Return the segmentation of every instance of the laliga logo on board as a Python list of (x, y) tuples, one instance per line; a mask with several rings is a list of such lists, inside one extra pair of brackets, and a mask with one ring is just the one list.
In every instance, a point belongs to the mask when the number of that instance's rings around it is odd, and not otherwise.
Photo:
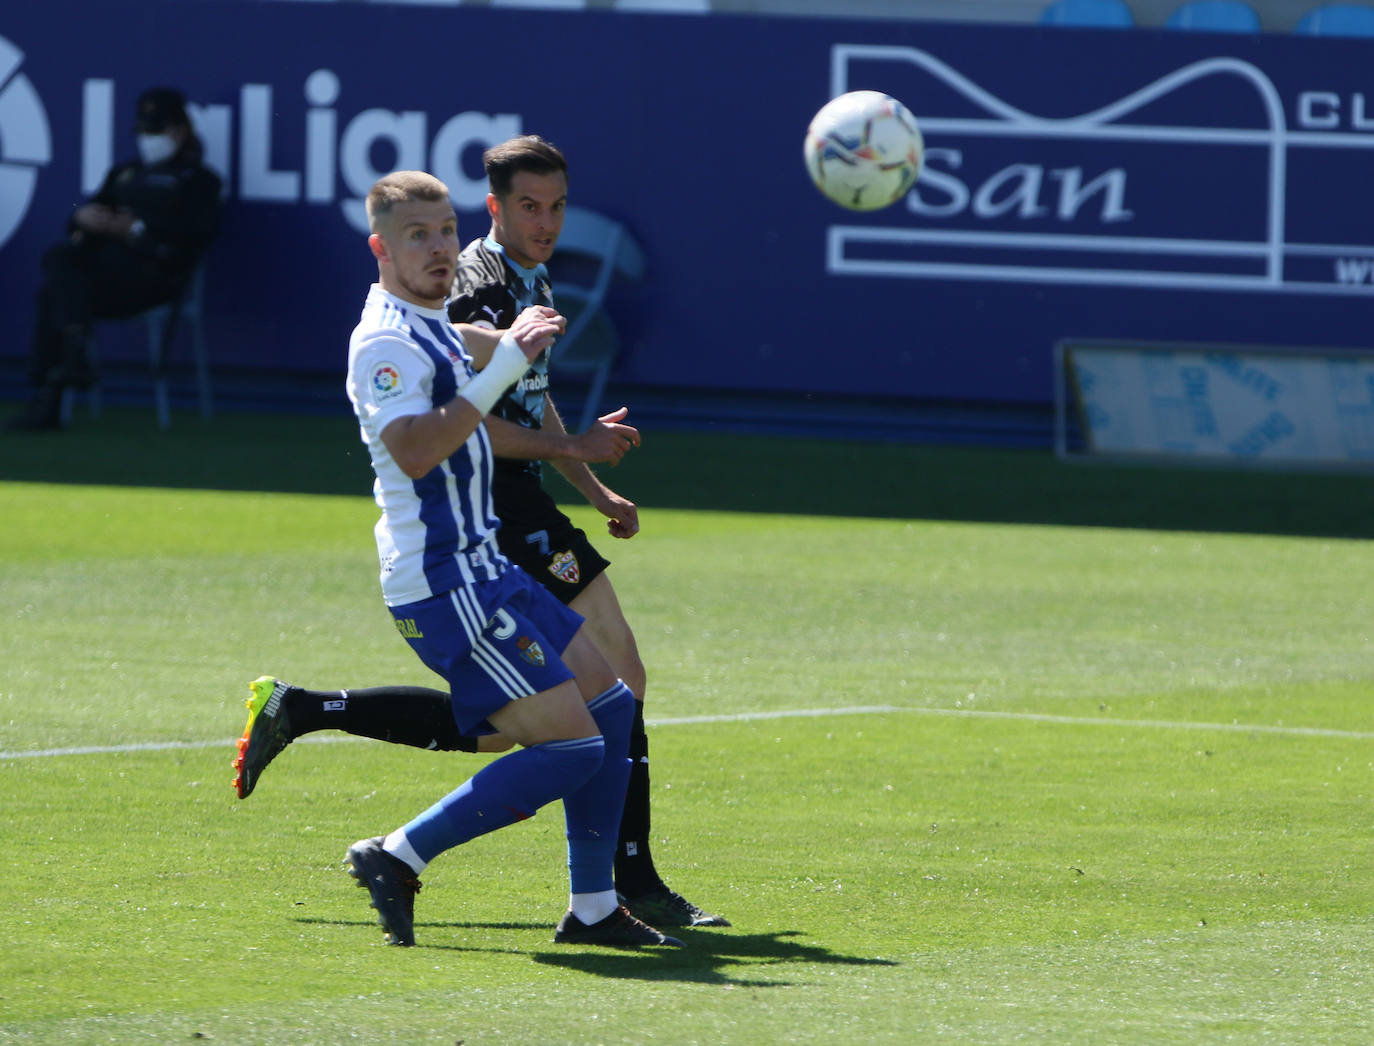
[[(461, 160), (465, 151), (488, 147), (521, 133), (520, 114), (465, 111), (445, 116), (435, 127), (428, 111), (367, 107), (348, 116), (338, 108), (344, 84), (334, 71), (319, 67), (305, 78), (301, 93), (304, 109), (269, 83), (241, 83), (236, 102), (190, 103), (188, 112), (205, 146), (206, 163), (224, 178), (227, 193), (246, 203), (337, 206), (344, 219), (358, 232), (368, 233), (364, 201), (371, 184), (392, 169), (426, 169), (448, 184), (455, 204), (461, 210), (485, 210), (486, 175), (469, 176)], [(118, 117), (115, 80), (94, 78), (83, 81), (83, 190), (93, 192), (115, 159), (115, 133)], [(290, 158), (276, 154), (275, 147), (289, 140), (300, 145)], [(377, 156), (389, 161), (379, 166)]]
[(26, 215), (37, 183), (38, 167), (50, 163), (52, 156), (50, 129), (45, 111), (37, 94), (27, 76), (17, 72), (24, 55), (4, 37), (0, 37), (0, 247), (4, 246)]

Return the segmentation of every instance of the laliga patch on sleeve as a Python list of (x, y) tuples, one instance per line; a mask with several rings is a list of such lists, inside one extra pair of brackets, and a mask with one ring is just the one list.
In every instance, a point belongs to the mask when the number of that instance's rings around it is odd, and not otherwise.
[(404, 393), (404, 387), (399, 368), (390, 362), (382, 362), (375, 367), (372, 373), (371, 381), (374, 392), (375, 400), (380, 403), (396, 398)]

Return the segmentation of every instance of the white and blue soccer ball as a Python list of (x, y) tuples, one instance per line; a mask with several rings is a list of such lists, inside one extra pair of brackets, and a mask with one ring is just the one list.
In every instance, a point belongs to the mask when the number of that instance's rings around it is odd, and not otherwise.
[(884, 93), (864, 90), (841, 94), (821, 108), (809, 125), (804, 144), (804, 158), (809, 175), (821, 192), (834, 202), (850, 210), (871, 211), (884, 208), (903, 198), (916, 182), (923, 163), (924, 141), (915, 117), (901, 102)]

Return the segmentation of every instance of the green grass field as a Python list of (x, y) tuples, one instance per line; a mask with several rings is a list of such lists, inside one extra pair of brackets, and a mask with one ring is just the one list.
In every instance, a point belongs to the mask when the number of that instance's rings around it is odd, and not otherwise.
[(156, 433), (145, 414), (114, 411), (61, 436), (1, 439), (0, 777), (7, 945), (0, 959), (0, 1042), (313, 1044), (1204, 1043), (1356, 1044), (1374, 1041), (1374, 638), (1374, 482), (1371, 477), (1071, 466), (1036, 452), (843, 445), (711, 435), (656, 434), (609, 479), (642, 505), (643, 534), (605, 549), (649, 668), (656, 860), (677, 890), (734, 921), (731, 929), (684, 931), (686, 951), (609, 952), (550, 943), (567, 891), (558, 809), (439, 858), (417, 901), (417, 949), (389, 949), (341, 861), (348, 843), (400, 824), (476, 770), (480, 760), (338, 738), (292, 745), (243, 803), (229, 785), (247, 681), (265, 672), (320, 686), (432, 681), (394, 631), (377, 592), (368, 475), (348, 419), (237, 416)]

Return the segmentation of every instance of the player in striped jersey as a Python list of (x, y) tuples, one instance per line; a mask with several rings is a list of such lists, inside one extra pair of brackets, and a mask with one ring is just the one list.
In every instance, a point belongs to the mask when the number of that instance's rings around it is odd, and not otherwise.
[[(727, 919), (699, 908), (666, 885), (656, 869), (650, 844), (650, 796), (648, 739), (642, 712), (646, 671), (606, 570), (609, 565), (543, 488), (541, 459), (548, 459), (607, 519), (610, 536), (630, 539), (639, 529), (636, 505), (607, 488), (590, 470), (590, 463), (616, 462), (639, 441), (639, 432), (623, 423), (624, 409), (608, 415), (579, 435), (567, 434), (548, 393), (548, 353), (541, 353), (517, 383), (503, 394), (486, 423), (497, 453), (493, 489), (502, 526), (497, 539), (502, 551), (563, 602), (584, 616), (595, 643), (636, 696), (630, 742), (632, 769), (621, 819), (615, 866), (615, 885), (634, 914), (659, 926), (729, 926)], [(560, 151), (537, 136), (523, 136), (489, 149), (484, 158), (492, 190), (488, 197), (492, 230), (462, 251), (448, 309), (483, 367), (499, 336), (526, 307), (552, 304), (553, 296), (544, 266), (557, 241), (566, 197), (566, 163)], [(424, 687), (390, 686), (330, 691), (309, 690), (264, 677), (252, 682), (248, 723), (240, 740), (235, 785), (241, 798), (250, 795), (267, 764), (299, 735), (329, 728), (430, 750), (502, 751), (501, 739), (465, 737), (453, 724), (445, 693)]]
[(456, 218), (444, 183), (421, 171), (384, 176), (368, 193), (369, 242), (380, 272), (350, 341), (347, 387), (376, 474), (375, 493), (382, 514), (375, 528), (383, 595), (400, 631), (426, 665), (449, 681), (455, 723), (466, 735), (500, 732), (523, 747), (494, 761), (404, 826), (350, 846), (346, 861), (359, 886), (367, 887), (390, 944), (413, 945), (413, 905), (421, 871), (443, 851), (533, 815), (541, 806), (562, 798), (567, 830), (571, 899), (554, 941), (605, 944), (682, 944), (632, 917), (616, 898), (612, 874), (617, 827), (629, 770), (627, 755), (634, 700), (584, 631), (583, 621), (499, 553), (491, 485), (493, 453), (482, 418), (559, 332), (561, 319), (550, 309), (527, 310), (496, 345), (491, 361), (479, 375), (443, 308), (459, 249)]

